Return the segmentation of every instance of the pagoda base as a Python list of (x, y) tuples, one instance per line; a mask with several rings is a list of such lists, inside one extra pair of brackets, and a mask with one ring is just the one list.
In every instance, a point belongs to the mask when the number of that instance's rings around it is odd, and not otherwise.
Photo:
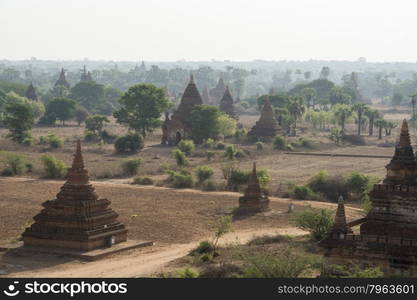
[(125, 251), (154, 245), (154, 242), (146, 241), (128, 240), (128, 241), (119, 243), (114, 245), (110, 247), (101, 248), (89, 251), (85, 251), (65, 248), (55, 248), (36, 246), (32, 246), (24, 245), (24, 246), (20, 243), (19, 247), (10, 250), (17, 254), (30, 253), (42, 253), (56, 255), (62, 255), (79, 259), (87, 261), (93, 261), (98, 260), (109, 255)]
[(252, 214), (270, 211), (271, 210), (269, 206), (269, 200), (266, 199), (264, 200), (251, 201), (243, 200), (243, 196), (239, 201), (238, 213), (243, 214)]

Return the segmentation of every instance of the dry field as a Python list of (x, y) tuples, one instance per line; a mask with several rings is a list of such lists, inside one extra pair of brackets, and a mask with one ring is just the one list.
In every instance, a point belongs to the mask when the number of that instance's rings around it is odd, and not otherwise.
[[(223, 192), (203, 192), (195, 190), (179, 190), (157, 187), (142, 187), (124, 184), (93, 182), (99, 195), (112, 200), (112, 207), (119, 213), (121, 221), (127, 225), (129, 239), (150, 240), (157, 244), (149, 249), (128, 251), (127, 253), (117, 255), (110, 259), (87, 264), (67, 258), (41, 255), (17, 257), (5, 255), (0, 260), (0, 270), (7, 271), (7, 276), (72, 276), (129, 276), (148, 275), (156, 271), (162, 264), (183, 256), (199, 241), (211, 235), (211, 225), (214, 220), (230, 212), (238, 203), (239, 193)], [(41, 209), (41, 202), (52, 199), (62, 185), (63, 181), (51, 181), (23, 178), (0, 178), (0, 194), (1, 200), (0, 221), (1, 243), (4, 244), (17, 239), (36, 213)], [(235, 232), (227, 240), (232, 241), (238, 238), (242, 241), (248, 240), (255, 235), (272, 234), (279, 232), (285, 234), (299, 234), (292, 224), (291, 214), (287, 213), (289, 199), (271, 198), (272, 212), (234, 220), (233, 227)], [(335, 205), (330, 203), (306, 201), (294, 201), (296, 210), (304, 206), (322, 207), (335, 209)], [(348, 220), (361, 217), (361, 210), (349, 207), (347, 211)], [(115, 265), (109, 270), (109, 261)], [(136, 265), (138, 259), (142, 264)], [(127, 269), (122, 271), (124, 264)]]

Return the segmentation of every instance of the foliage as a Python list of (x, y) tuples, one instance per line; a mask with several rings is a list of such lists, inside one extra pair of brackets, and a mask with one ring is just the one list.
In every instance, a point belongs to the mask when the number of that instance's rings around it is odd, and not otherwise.
[(106, 103), (104, 100), (104, 86), (93, 81), (81, 81), (71, 88), (69, 97), (74, 100), (80, 105), (87, 109), (90, 113), (104, 113), (106, 109), (104, 108)]
[(286, 150), (287, 146), (287, 144), (285, 138), (281, 136), (275, 136), (273, 140), (273, 145), (274, 149), (281, 150)]
[(93, 132), (97, 135), (100, 136), (102, 132), (104, 127), (104, 123), (108, 123), (110, 122), (108, 118), (106, 116), (102, 115), (91, 115), (93, 116), (89, 116), (85, 121), (85, 125), (86, 129)]
[(188, 158), (184, 152), (177, 148), (178, 149), (174, 149), (172, 152), (173, 157), (176, 159), (176, 162), (178, 166), (185, 166), (189, 164)]
[(89, 114), (88, 110), (87, 110), (83, 107), (79, 105), (75, 106), (74, 117), (77, 122), (79, 126), (88, 118)]
[(343, 141), (344, 133), (343, 135), (343, 130), (338, 128), (332, 128), (329, 137), (329, 139), (337, 144), (339, 144)]
[(255, 145), (256, 145), (256, 149), (259, 151), (264, 149), (264, 144), (262, 142), (258, 141)]
[(211, 151), (206, 151), (205, 153), (208, 161), (211, 161), (214, 156), (215, 156), (215, 152)]
[(200, 275), (199, 271), (195, 269), (191, 268), (186, 268), (177, 271), (177, 276), (180, 278), (184, 278), (182, 279), (189, 278), (198, 278)]
[[(188, 119), (190, 125), (193, 130), (193, 138), (196, 143), (200, 143), (204, 140), (210, 139), (215, 139), (219, 136), (221, 132), (221, 128), (220, 119), (222, 115), (218, 108), (208, 105), (199, 105), (194, 107)], [(225, 130), (226, 127), (222, 128)]]
[(143, 148), (144, 146), (144, 141), (142, 137), (137, 133), (130, 133), (126, 135), (118, 138), (117, 138), (114, 145), (117, 153), (132, 153), (137, 152)]
[(193, 249), (190, 254), (193, 255), (208, 253), (213, 253), (214, 249), (214, 246), (212, 242), (206, 240), (200, 242), (197, 248)]
[(117, 120), (118, 123), (128, 126), (132, 130), (139, 132), (145, 137), (150, 132), (161, 125), (160, 117), (162, 112), (166, 111), (169, 107), (169, 103), (162, 88), (158, 88), (151, 84), (140, 84), (130, 87), (123, 95), (120, 99), (120, 109), (114, 112), (114, 116)]
[(133, 179), (133, 184), (146, 185), (153, 185), (154, 183), (154, 182), (151, 177), (145, 176), (138, 176)]
[(71, 119), (75, 116), (75, 112), (76, 102), (70, 99), (64, 98), (56, 98), (52, 100), (47, 104), (46, 109), (45, 115), (50, 116), (52, 116), (61, 121), (64, 126), (66, 121)]
[(45, 137), (43, 136), (40, 137), (40, 144), (50, 144), (48, 145), (52, 148), (60, 148), (63, 146), (64, 142), (62, 139), (57, 136), (53, 134), (50, 134)]
[(310, 208), (297, 213), (295, 218), (296, 226), (301, 229), (310, 232), (313, 239), (319, 241), (323, 239), (331, 228), (333, 224), (332, 211), (325, 209), (320, 209)]
[(66, 172), (67, 168), (65, 164), (62, 160), (57, 159), (55, 156), (51, 155), (44, 155), (40, 158), (44, 166), (44, 169), (48, 178), (59, 178), (63, 177)]
[(326, 171), (320, 171), (310, 179), (307, 186), (316, 193), (319, 193), (325, 196), (328, 200), (332, 201), (336, 201), (341, 195), (346, 199), (348, 196), (350, 188), (347, 183), (347, 179), (340, 175), (331, 175)]
[(214, 173), (213, 169), (208, 166), (203, 166), (205, 165), (198, 167), (196, 171), (197, 178), (199, 183), (201, 183), (211, 178)]
[(294, 198), (300, 200), (312, 199), (313, 195), (314, 197), (314, 192), (307, 186), (295, 186), (293, 190)]
[(268, 186), (272, 178), (271, 177), (269, 173), (264, 169), (262, 169), (257, 171), (257, 174), (260, 185), (262, 189), (266, 189)]
[(234, 136), (236, 132), (237, 134), (237, 121), (231, 117), (224, 113), (220, 113), (220, 114), (217, 121), (218, 122), (219, 134), (225, 137)]
[(134, 159), (129, 159), (125, 160), (121, 163), (121, 167), (123, 171), (123, 173), (129, 176), (132, 176), (137, 174), (138, 170), (139, 167), (142, 162), (142, 159), (138, 158)]
[(212, 227), (213, 229), (213, 243), (212, 241), (213, 247), (213, 254), (214, 254), (217, 248), (218, 243), (219, 239), (227, 233), (231, 231), (232, 231), (232, 220), (233, 222), (232, 216), (228, 215), (230, 216), (225, 216), (218, 219), (214, 222)]
[(194, 179), (191, 173), (187, 171), (183, 170), (182, 170), (178, 172), (174, 171), (168, 171), (169, 175), (169, 179), (172, 183), (174, 188), (190, 188), (192, 187), (194, 183)]
[(195, 145), (193, 141), (191, 140), (181, 140), (177, 145), (177, 146), (181, 151), (185, 153), (186, 156), (190, 156), (194, 151), (195, 149)]
[(1, 161), (5, 167), (2, 171), (2, 174), (7, 175), (19, 175), (23, 174), (26, 170), (27, 169), (26, 162), (26, 158), (23, 156), (15, 153), (3, 151), (0, 151), (0, 156), (2, 159)]

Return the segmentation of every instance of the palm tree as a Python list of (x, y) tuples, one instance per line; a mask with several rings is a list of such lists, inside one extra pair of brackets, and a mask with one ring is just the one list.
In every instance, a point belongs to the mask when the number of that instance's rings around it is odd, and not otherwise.
[(359, 103), (358, 104), (354, 104), (352, 107), (353, 110), (357, 112), (358, 120), (358, 129), (357, 133), (360, 137), (361, 133), (362, 119), (364, 113), (368, 108), (367, 104)]
[(390, 121), (385, 121), (384, 127), (386, 134), (386, 136), (390, 136), (391, 134), (392, 129), (396, 127), (397, 125), (394, 123)]
[(375, 126), (379, 127), (378, 128), (378, 139), (382, 139), (382, 130), (385, 126), (386, 125), (386, 121), (383, 119), (378, 119), (374, 121)]
[(293, 134), (295, 137), (296, 133), (297, 120), (303, 115), (305, 111), (305, 107), (303, 102), (303, 98), (299, 97), (291, 97), (288, 103), (287, 104), (287, 109), (292, 117), (294, 122), (293, 125)]
[(369, 121), (369, 136), (373, 136), (373, 131), (374, 123), (376, 119), (380, 118), (380, 112), (374, 109), (368, 109), (363, 113), (368, 117)]
[(334, 114), (338, 121), (338, 122), (341, 126), (341, 130), (344, 132), (345, 127), (345, 123), (348, 118), (352, 115), (352, 109), (349, 105), (343, 104), (337, 104), (334, 108)]

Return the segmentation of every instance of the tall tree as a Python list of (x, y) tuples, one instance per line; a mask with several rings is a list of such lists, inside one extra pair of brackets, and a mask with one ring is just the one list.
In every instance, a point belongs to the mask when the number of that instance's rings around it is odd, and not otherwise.
[(333, 108), (334, 114), (340, 125), (343, 132), (344, 132), (345, 128), (345, 124), (347, 119), (352, 116), (352, 109), (349, 105), (343, 104), (338, 104)]
[(204, 140), (209, 138), (216, 139), (221, 132), (220, 118), (222, 114), (217, 107), (212, 106), (208, 105), (196, 105), (193, 109), (189, 118), (190, 124), (193, 130), (192, 132), (194, 141), (197, 143), (200, 143)]
[(308, 88), (304, 88), (301, 92), (304, 99), (307, 105), (307, 109), (308, 108), (312, 107), (314, 109), (317, 96), (317, 92), (314, 88), (310, 88), (306, 87)]
[(65, 125), (65, 121), (69, 120), (74, 117), (75, 110), (76, 104), (73, 100), (65, 98), (55, 98), (47, 104), (46, 111), (46, 115), (54, 115), (58, 120), (62, 121), (62, 125), (64, 126)]
[(150, 132), (161, 125), (160, 114), (169, 108), (169, 102), (165, 95), (164, 89), (155, 86), (151, 84), (139, 84), (131, 87), (122, 96), (119, 100), (120, 105), (120, 109), (114, 112), (114, 116), (119, 124), (127, 125), (130, 129), (140, 133), (145, 137)]
[(373, 136), (373, 131), (375, 120), (381, 117), (379, 112), (377, 110), (373, 109), (368, 109), (365, 111), (365, 115), (368, 117), (369, 121), (369, 136)]
[(357, 118), (358, 124), (358, 128), (357, 133), (360, 137), (361, 134), (362, 120), (364, 112), (368, 109), (368, 106), (364, 104), (360, 103), (359, 103), (352, 105), (353, 110), (357, 113), (358, 120)]
[(299, 97), (292, 97), (287, 105), (287, 109), (289, 112), (294, 121), (293, 126), (293, 135), (296, 136), (296, 132), (297, 120), (303, 115), (305, 111), (305, 107), (303, 102), (303, 98)]

